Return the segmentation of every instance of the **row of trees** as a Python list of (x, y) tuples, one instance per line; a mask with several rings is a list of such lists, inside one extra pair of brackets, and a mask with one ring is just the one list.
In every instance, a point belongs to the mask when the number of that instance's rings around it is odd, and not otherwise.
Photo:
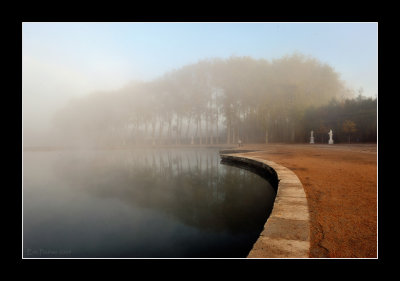
[[(64, 139), (101, 145), (149, 143), (156, 144), (201, 144), (236, 143), (240, 139), (244, 142), (305, 142), (311, 127), (315, 130), (315, 117), (328, 127), (332, 125), (335, 109), (325, 117), (319, 110), (333, 99), (342, 100), (352, 92), (345, 88), (337, 73), (330, 66), (315, 59), (297, 54), (270, 61), (245, 57), (232, 57), (228, 59), (209, 59), (174, 70), (153, 81), (133, 83), (117, 91), (98, 93), (71, 102), (55, 116), (55, 127), (62, 131)], [(363, 142), (365, 135), (360, 133), (359, 137)], [(359, 120), (353, 120), (356, 124), (360, 124)], [(373, 137), (368, 135), (368, 140)]]

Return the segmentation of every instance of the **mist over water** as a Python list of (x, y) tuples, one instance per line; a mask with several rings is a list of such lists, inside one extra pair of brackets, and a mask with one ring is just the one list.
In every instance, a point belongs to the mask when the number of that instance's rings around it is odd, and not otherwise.
[(258, 237), (269, 214), (275, 197), (275, 191), (266, 180), (257, 175), (245, 170), (220, 164), (218, 149), (137, 149), (135, 150), (107, 150), (24, 152), (24, 257), (138, 257), (245, 257)]
[(312, 129), (317, 143), (326, 143), (329, 130), (333, 130), (335, 142), (377, 142), (377, 24), (347, 23), (119, 23), (23, 23), (22, 85), (23, 103), (23, 197), (24, 257), (245, 257), (259, 234), (269, 214), (276, 193), (267, 181), (248, 171), (220, 164), (217, 147), (230, 147), (252, 143), (308, 143)]

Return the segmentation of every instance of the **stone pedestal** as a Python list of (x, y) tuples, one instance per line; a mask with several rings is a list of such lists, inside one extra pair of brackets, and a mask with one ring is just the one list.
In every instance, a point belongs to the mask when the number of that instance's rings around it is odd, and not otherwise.
[(314, 144), (314, 137), (310, 137), (310, 144)]
[(328, 143), (329, 144), (334, 144), (333, 140), (331, 138)]

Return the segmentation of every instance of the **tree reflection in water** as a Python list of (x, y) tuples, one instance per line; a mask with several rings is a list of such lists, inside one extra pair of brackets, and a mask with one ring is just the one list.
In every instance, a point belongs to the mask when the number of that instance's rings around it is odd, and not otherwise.
[(94, 158), (80, 159), (71, 159), (69, 163), (63, 163), (58, 170), (65, 179), (73, 181), (73, 186), (100, 197), (114, 197), (130, 205), (137, 205), (141, 207), (155, 209), (168, 214), (185, 223), (194, 226), (215, 231), (226, 230), (233, 232), (259, 231), (269, 214), (268, 207), (274, 199), (275, 194), (269, 183), (265, 181), (264, 186), (250, 184), (260, 176), (238, 168), (225, 166), (219, 163), (219, 155), (213, 149), (193, 150), (184, 150), (146, 149), (144, 150), (103, 152), (95, 154)]
[(229, 233), (233, 235), (245, 235), (247, 241), (237, 247), (243, 247), (242, 254), (249, 251), (262, 230), (271, 210), (275, 196), (275, 191), (267, 181), (254, 173), (235, 167), (220, 164), (218, 149), (168, 149), (145, 149), (102, 151), (92, 151), (76, 153), (74, 157), (67, 157), (55, 163), (53, 167), (55, 174), (72, 188), (81, 192), (100, 198), (112, 198), (118, 200), (128, 206), (150, 209), (165, 214), (181, 223), (198, 229), (204, 232), (222, 233)]

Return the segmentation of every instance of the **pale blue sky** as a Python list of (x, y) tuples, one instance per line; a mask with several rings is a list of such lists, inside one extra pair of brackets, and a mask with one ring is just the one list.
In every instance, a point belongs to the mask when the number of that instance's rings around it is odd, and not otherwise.
[(132, 80), (151, 80), (172, 69), (207, 58), (226, 58), (232, 55), (249, 56), (256, 58), (275, 59), (294, 52), (299, 52), (313, 57), (332, 66), (341, 76), (348, 86), (356, 90), (363, 86), (365, 96), (377, 96), (377, 75), (378, 23), (193, 23), (167, 23), (23, 23), (22, 41), (23, 59), (23, 85), (24, 119), (43, 121), (62, 104), (71, 97), (81, 96), (97, 90), (110, 90), (119, 88)]

